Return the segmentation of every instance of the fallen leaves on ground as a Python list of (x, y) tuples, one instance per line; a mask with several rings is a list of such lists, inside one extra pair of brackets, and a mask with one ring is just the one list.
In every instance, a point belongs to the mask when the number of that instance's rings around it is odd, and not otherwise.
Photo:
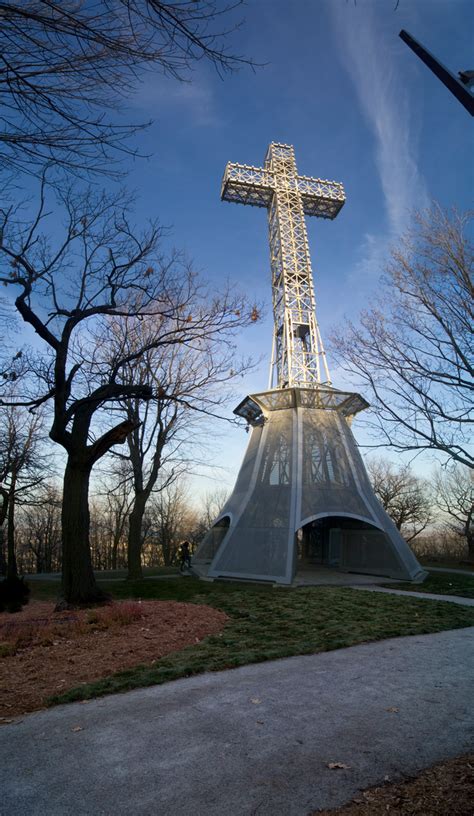
[(17, 614), (0, 613), (0, 715), (6, 715), (9, 719), (23, 713), (43, 708), (49, 696), (141, 664), (152, 664), (165, 655), (182, 649), (220, 631), (228, 620), (226, 614), (209, 606), (169, 601), (116, 602), (106, 607), (54, 613), (54, 603), (33, 600)]
[(327, 764), (327, 767), (332, 770), (335, 769), (350, 769), (350, 767), (352, 767), (347, 764), (340, 762), (331, 762)]
[(422, 772), (418, 775), (397, 783), (389, 783), (359, 792), (352, 801), (341, 807), (333, 809), (321, 809), (313, 812), (310, 816), (388, 816), (462, 816), (472, 816), (474, 797), (474, 753), (438, 764)]

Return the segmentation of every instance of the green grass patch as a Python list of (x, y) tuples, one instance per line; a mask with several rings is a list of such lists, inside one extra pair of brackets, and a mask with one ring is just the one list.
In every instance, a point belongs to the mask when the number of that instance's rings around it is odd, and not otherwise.
[(422, 584), (402, 583), (386, 585), (391, 588), (407, 590), (416, 592), (455, 596), (469, 598), (474, 598), (474, 577), (469, 575), (465, 575), (453, 573), (431, 572)]
[(117, 598), (135, 598), (185, 601), (213, 606), (227, 613), (231, 619), (220, 634), (209, 637), (197, 644), (158, 660), (152, 665), (141, 665), (55, 696), (47, 700), (50, 705), (75, 701), (152, 685), (209, 671), (216, 671), (278, 658), (326, 651), (396, 636), (422, 634), (474, 625), (474, 609), (453, 604), (427, 600), (423, 603), (415, 599), (334, 587), (312, 587), (297, 589), (274, 589), (268, 586), (200, 582), (192, 577), (180, 580), (128, 582), (103, 584)]
[(56, 580), (40, 580), (34, 579), (27, 582), (31, 590), (30, 599), (33, 599), (41, 601), (56, 601), (60, 595), (61, 589), (61, 583)]
[[(143, 576), (160, 576), (179, 575), (179, 566), (171, 566), (167, 567), (163, 566), (159, 566), (155, 567), (142, 567)], [(127, 569), (118, 569), (114, 570), (97, 570), (93, 572), (97, 580), (104, 580), (121, 578), (126, 579), (128, 573)]]
[(453, 569), (470, 572), (474, 572), (474, 562), (469, 563), (466, 559), (461, 561), (454, 559), (442, 559), (419, 557), (418, 560), (428, 570), (434, 567), (442, 569)]

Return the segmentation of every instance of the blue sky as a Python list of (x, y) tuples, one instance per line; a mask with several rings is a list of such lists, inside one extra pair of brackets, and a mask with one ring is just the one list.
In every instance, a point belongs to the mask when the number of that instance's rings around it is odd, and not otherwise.
[[(348, 202), (334, 222), (307, 219), (318, 305), (318, 317), (324, 338), (349, 315), (355, 317), (377, 291), (378, 280), (389, 246), (409, 224), (411, 209), (426, 206), (433, 198), (444, 205), (468, 206), (473, 192), (471, 119), (465, 110), (397, 36), (403, 27), (428, 47), (453, 71), (473, 67), (473, 4), (459, 0), (402, 0), (395, 12), (393, 0), (358, 0), (356, 5), (345, 0), (250, 0), (245, 11), (246, 24), (232, 40), (233, 50), (267, 64), (253, 73), (245, 68), (221, 81), (209, 66), (198, 65), (190, 85), (177, 85), (164, 78), (149, 77), (134, 101), (137, 113), (156, 120), (143, 141), (143, 149), (155, 155), (145, 164), (136, 164), (132, 182), (140, 191), (140, 210), (159, 214), (166, 223), (173, 225), (175, 239), (213, 281), (230, 278), (270, 306), (269, 267), (265, 211), (219, 202), (220, 181), (227, 160), (261, 165), (270, 140), (294, 144), (299, 172), (344, 182)], [(227, 435), (218, 460), (228, 462), (228, 471), (218, 475), (231, 487), (247, 441), (242, 431)], [(272, 324), (269, 309), (266, 321), (240, 338), (240, 349), (270, 354)], [(242, 394), (267, 387), (267, 361), (242, 383)], [(337, 372), (332, 371), (335, 386), (344, 385)]]
[[(434, 199), (444, 205), (469, 206), (472, 193), (472, 122), (467, 112), (397, 36), (404, 27), (439, 57), (452, 71), (473, 68), (474, 3), (463, 0), (401, 0), (396, 11), (392, 0), (247, 0), (244, 25), (229, 40), (231, 50), (266, 64), (253, 72), (247, 67), (221, 80), (209, 64), (198, 63), (188, 84), (149, 73), (129, 106), (136, 120), (154, 119), (153, 125), (140, 137), (139, 148), (152, 158), (134, 162), (127, 183), (137, 191), (137, 221), (154, 216), (173, 228), (173, 243), (186, 251), (206, 277), (217, 284), (227, 278), (241, 285), (251, 297), (268, 303), (267, 319), (238, 338), (240, 351), (265, 354), (265, 364), (242, 381), (237, 401), (248, 393), (266, 388), (271, 345), (270, 282), (265, 210), (220, 203), (220, 183), (227, 160), (261, 166), (269, 141), (293, 143), (300, 173), (343, 182), (348, 200), (335, 222), (307, 219), (318, 306), (318, 316), (324, 340), (349, 314), (353, 319), (377, 291), (378, 280), (389, 246), (409, 224), (411, 209), (424, 206)], [(227, 433), (217, 460), (227, 464), (217, 479), (231, 487), (248, 441), (242, 429)], [(344, 384), (328, 358), (336, 388)], [(202, 489), (211, 489), (214, 483), (205, 481)]]

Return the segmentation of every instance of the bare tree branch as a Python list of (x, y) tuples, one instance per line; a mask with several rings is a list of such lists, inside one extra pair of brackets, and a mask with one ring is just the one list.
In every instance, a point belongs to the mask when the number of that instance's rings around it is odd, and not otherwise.
[(419, 477), (415, 476), (408, 465), (395, 466), (385, 459), (370, 459), (367, 463), (367, 470), (375, 493), (384, 508), (408, 543), (425, 530), (434, 519), (433, 502), (428, 483)]
[(449, 529), (466, 540), (469, 560), (474, 562), (474, 470), (459, 466), (437, 471), (434, 480), (436, 504), (445, 518)]
[(445, 213), (436, 205), (429, 212), (415, 216), (415, 226), (392, 252), (392, 260), (383, 279), (383, 295), (371, 309), (363, 313), (359, 325), (349, 322), (344, 331), (333, 337), (333, 348), (343, 369), (352, 375), (360, 388), (368, 387), (372, 395), (373, 409), (371, 428), (383, 444), (399, 451), (435, 450), (468, 467), (474, 467), (472, 440), (474, 381), (473, 333), (474, 319), (473, 251), (467, 237), (467, 228), (472, 214)]
[(235, 12), (243, 0), (223, 4), (214, 0), (98, 0), (94, 3), (64, 2), (57, 0), (13, 0), (0, 3), (0, 102), (3, 110), (0, 131), (0, 150), (4, 167), (21, 172), (36, 172), (48, 162), (75, 172), (111, 170), (114, 154), (136, 153), (129, 143), (130, 138), (149, 123), (125, 125), (110, 120), (106, 114), (119, 108), (121, 103), (146, 77), (146, 71), (156, 70), (176, 80), (186, 80), (193, 63), (202, 59), (212, 64), (220, 75), (252, 61), (231, 53), (227, 47), (227, 39), (241, 23), (235, 21)]

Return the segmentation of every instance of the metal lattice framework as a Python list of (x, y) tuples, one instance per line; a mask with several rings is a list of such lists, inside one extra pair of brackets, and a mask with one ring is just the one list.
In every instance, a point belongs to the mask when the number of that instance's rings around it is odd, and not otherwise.
[(305, 220), (305, 215), (334, 219), (344, 204), (345, 196), (342, 184), (299, 175), (297, 171), (293, 146), (271, 143), (268, 149), (263, 168), (231, 163), (227, 164), (223, 180), (221, 196), (222, 200), (267, 208), (268, 215), (273, 297), (274, 330), (270, 382), (270, 388), (315, 387), (324, 382), (330, 386), (330, 377), (323, 345), (317, 322), (313, 280)]

